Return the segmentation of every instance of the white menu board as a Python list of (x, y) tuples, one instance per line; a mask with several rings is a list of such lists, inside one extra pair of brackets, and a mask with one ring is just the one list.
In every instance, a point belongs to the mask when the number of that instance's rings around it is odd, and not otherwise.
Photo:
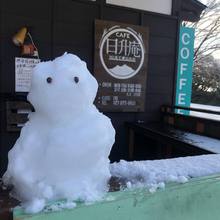
[(30, 58), (15, 57), (15, 92), (29, 92), (31, 84), (32, 71), (35, 66), (40, 62), (40, 59)]

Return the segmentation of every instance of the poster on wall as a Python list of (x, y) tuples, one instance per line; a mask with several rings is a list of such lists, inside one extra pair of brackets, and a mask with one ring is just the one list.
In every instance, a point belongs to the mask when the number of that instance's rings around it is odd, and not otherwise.
[(16, 57), (15, 60), (15, 92), (29, 92), (31, 84), (31, 80), (32, 72), (33, 68), (40, 62), (40, 59), (30, 58)]
[(100, 110), (108, 112), (143, 112), (145, 108), (145, 97), (147, 74), (148, 47), (149, 31), (147, 27), (144, 27), (100, 20), (95, 20), (95, 49), (94, 72), (96, 78), (99, 84), (99, 88), (95, 103)]

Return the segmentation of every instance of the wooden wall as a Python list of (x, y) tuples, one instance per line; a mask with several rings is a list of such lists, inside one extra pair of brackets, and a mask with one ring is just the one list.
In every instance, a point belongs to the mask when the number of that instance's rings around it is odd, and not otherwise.
[(21, 0), (17, 1), (11, 0), (0, 0), (0, 86), (0, 114), (1, 119), (0, 124), (0, 169), (0, 175), (5, 170), (7, 163), (7, 155), (8, 151), (13, 145), (20, 133), (10, 132), (6, 132), (5, 111), (5, 101), (10, 100), (25, 100), (26, 94), (15, 94), (14, 87), (14, 58), (20, 55), (20, 49), (14, 45), (11, 40), (14, 33), (21, 27), (25, 25), (30, 26), (32, 35), (37, 46), (42, 60), (47, 60), (62, 55), (65, 51), (75, 53), (87, 62), (89, 70), (93, 73), (94, 45), (94, 19), (101, 19), (120, 22), (137, 25), (148, 26), (150, 30), (149, 51), (146, 103), (146, 113), (105, 113), (111, 118), (117, 133), (116, 137), (116, 141), (110, 156), (111, 160), (127, 159), (127, 135), (124, 126), (124, 121), (133, 121), (142, 120), (146, 122), (151, 121), (159, 120), (159, 109), (162, 104), (172, 104), (174, 86), (177, 43), (178, 21), (176, 17), (162, 15), (130, 9), (107, 5), (101, 0), (95, 2), (91, 2), (84, 0), (57, 0), (37, 1)]

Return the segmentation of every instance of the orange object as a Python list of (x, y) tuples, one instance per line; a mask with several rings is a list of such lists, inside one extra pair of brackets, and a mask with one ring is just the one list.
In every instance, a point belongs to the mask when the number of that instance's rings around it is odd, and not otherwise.
[(24, 55), (34, 55), (35, 48), (33, 44), (24, 44), (23, 46), (22, 44), (22, 49), (21, 54)]
[(22, 27), (13, 37), (12, 39), (15, 45), (19, 46), (23, 45), (27, 32), (27, 28), (26, 27)]

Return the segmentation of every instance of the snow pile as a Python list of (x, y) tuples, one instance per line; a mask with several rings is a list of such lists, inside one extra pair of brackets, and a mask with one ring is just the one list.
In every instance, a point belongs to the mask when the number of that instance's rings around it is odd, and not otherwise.
[(29, 120), (22, 129), (20, 136), (8, 156), (9, 161), (8, 168), (3, 178), (5, 184), (10, 184), (14, 185), (14, 196), (21, 201), (27, 212), (35, 213), (42, 210), (46, 202), (61, 199), (90, 201), (94, 201), (101, 198), (107, 190), (107, 183), (110, 176), (108, 155), (114, 142), (115, 132), (112, 126), (110, 119), (99, 112), (93, 104), (98, 88), (97, 82), (87, 69), (86, 64), (75, 55), (65, 53), (63, 56), (59, 57), (52, 61), (39, 63), (35, 68), (33, 72), (31, 89), (28, 95), (28, 99), (35, 108), (35, 112), (29, 114)]
[(113, 163), (110, 168), (112, 176), (124, 179), (128, 188), (139, 187), (145, 187), (149, 188), (149, 191), (153, 193), (159, 188), (165, 188), (165, 183), (172, 182), (184, 183), (188, 181), (189, 178), (206, 176), (215, 174), (220, 173), (220, 154), (214, 154), (212, 155), (208, 155), (178, 158), (161, 160), (145, 161), (141, 161), (127, 162), (122, 160), (118, 163)]

